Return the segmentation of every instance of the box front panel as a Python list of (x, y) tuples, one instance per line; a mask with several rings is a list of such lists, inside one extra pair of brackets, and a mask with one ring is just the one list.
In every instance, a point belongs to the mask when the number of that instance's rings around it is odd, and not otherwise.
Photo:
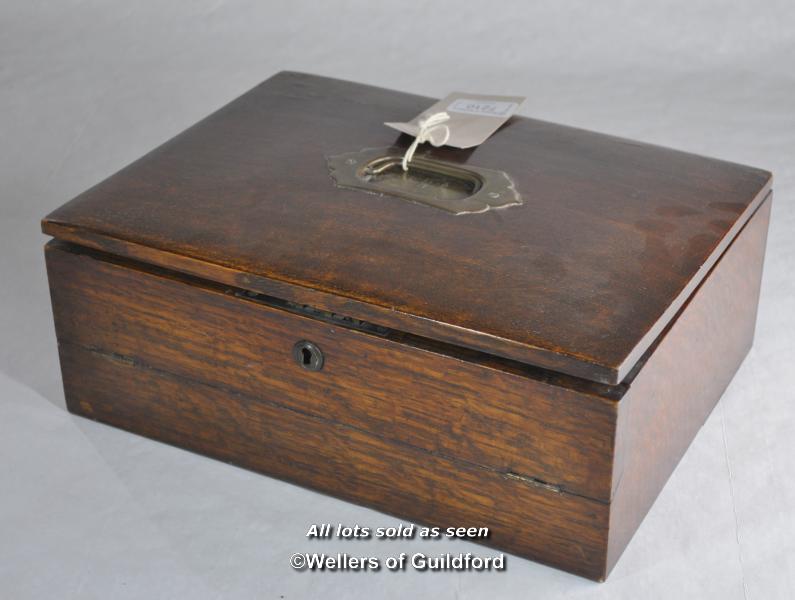
[[(511, 373), (274, 308), (198, 282), (175, 278), (166, 272), (150, 272), (66, 245), (49, 245), (47, 259), (68, 407), (75, 413), (421, 522), (444, 525), (474, 524), (491, 528), (490, 544), (597, 580), (604, 574), (609, 504), (581, 493), (604, 494), (609, 489), (615, 402)], [(310, 340), (324, 353), (320, 371), (307, 370), (292, 352), (295, 341)]]
[[(134, 361), (236, 392), (260, 396), (287, 408), (362, 429), (385, 438), (498, 471), (537, 480), (570, 492), (600, 500), (609, 500), (615, 402), (519, 375), (282, 310), (234, 295), (234, 291), (176, 279), (161, 271), (157, 274), (102, 260), (95, 255), (54, 249), (48, 253), (53, 302), (59, 341), (123, 356)], [(322, 369), (315, 372), (302, 368), (293, 357), (293, 346), (304, 339), (319, 347), (325, 360)]]

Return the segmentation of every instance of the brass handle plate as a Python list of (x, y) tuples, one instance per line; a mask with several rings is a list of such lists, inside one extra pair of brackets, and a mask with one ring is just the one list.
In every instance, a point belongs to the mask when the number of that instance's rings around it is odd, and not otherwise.
[(437, 208), (458, 215), (482, 213), (492, 209), (521, 205), (523, 200), (506, 172), (471, 166), (463, 166), (418, 156), (411, 161), (408, 171), (403, 171), (401, 164), (403, 151), (398, 147), (368, 149), (327, 157), (330, 173), (337, 186), (362, 190), (371, 193), (388, 194)]

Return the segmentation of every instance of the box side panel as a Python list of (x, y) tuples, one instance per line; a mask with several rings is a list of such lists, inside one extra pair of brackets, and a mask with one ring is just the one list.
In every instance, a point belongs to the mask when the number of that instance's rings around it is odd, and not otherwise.
[(613, 567), (686, 450), (725, 390), (752, 345), (771, 203), (768, 197), (707, 277), (641, 369), (619, 406), (614, 473), (614, 494), (610, 512), (608, 571)]
[[(565, 491), (607, 502), (610, 496), (611, 461), (618, 403), (526, 377), (282, 310), (240, 297), (218, 287), (208, 287), (141, 270), (53, 245), (47, 252), (58, 341), (97, 350), (237, 393), (249, 394), (304, 413), (367, 431), (386, 439), (495, 470), (536, 480)], [(320, 372), (306, 371), (293, 360), (292, 347), (300, 340), (309, 340), (320, 347), (326, 360)]]

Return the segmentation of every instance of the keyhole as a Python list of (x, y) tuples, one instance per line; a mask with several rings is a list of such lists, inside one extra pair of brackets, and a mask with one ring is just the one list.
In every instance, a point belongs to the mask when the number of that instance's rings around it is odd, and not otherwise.
[(324, 361), (324, 357), (319, 347), (313, 343), (305, 340), (301, 340), (294, 345), (292, 354), (295, 361), (304, 369), (312, 371), (318, 371), (323, 368)]
[(305, 347), (301, 348), (302, 359), (302, 363), (304, 366), (308, 366), (311, 364), (312, 354), (310, 350)]

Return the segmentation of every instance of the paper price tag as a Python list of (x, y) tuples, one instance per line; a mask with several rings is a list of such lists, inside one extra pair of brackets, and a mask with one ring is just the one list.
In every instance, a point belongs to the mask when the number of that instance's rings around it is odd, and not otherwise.
[(450, 103), (445, 111), (450, 112), (491, 117), (496, 117), (505, 119), (511, 116), (519, 106), (517, 102), (513, 102), (490, 100), (480, 100), (472, 98), (459, 98)]
[(412, 136), (416, 137), (420, 134), (421, 122), (438, 113), (445, 113), (450, 117), (443, 123), (449, 131), (449, 135), (443, 145), (464, 149), (480, 145), (514, 114), (525, 99), (524, 97), (498, 96), (453, 92), (418, 115), (409, 122), (387, 122), (385, 125)]

